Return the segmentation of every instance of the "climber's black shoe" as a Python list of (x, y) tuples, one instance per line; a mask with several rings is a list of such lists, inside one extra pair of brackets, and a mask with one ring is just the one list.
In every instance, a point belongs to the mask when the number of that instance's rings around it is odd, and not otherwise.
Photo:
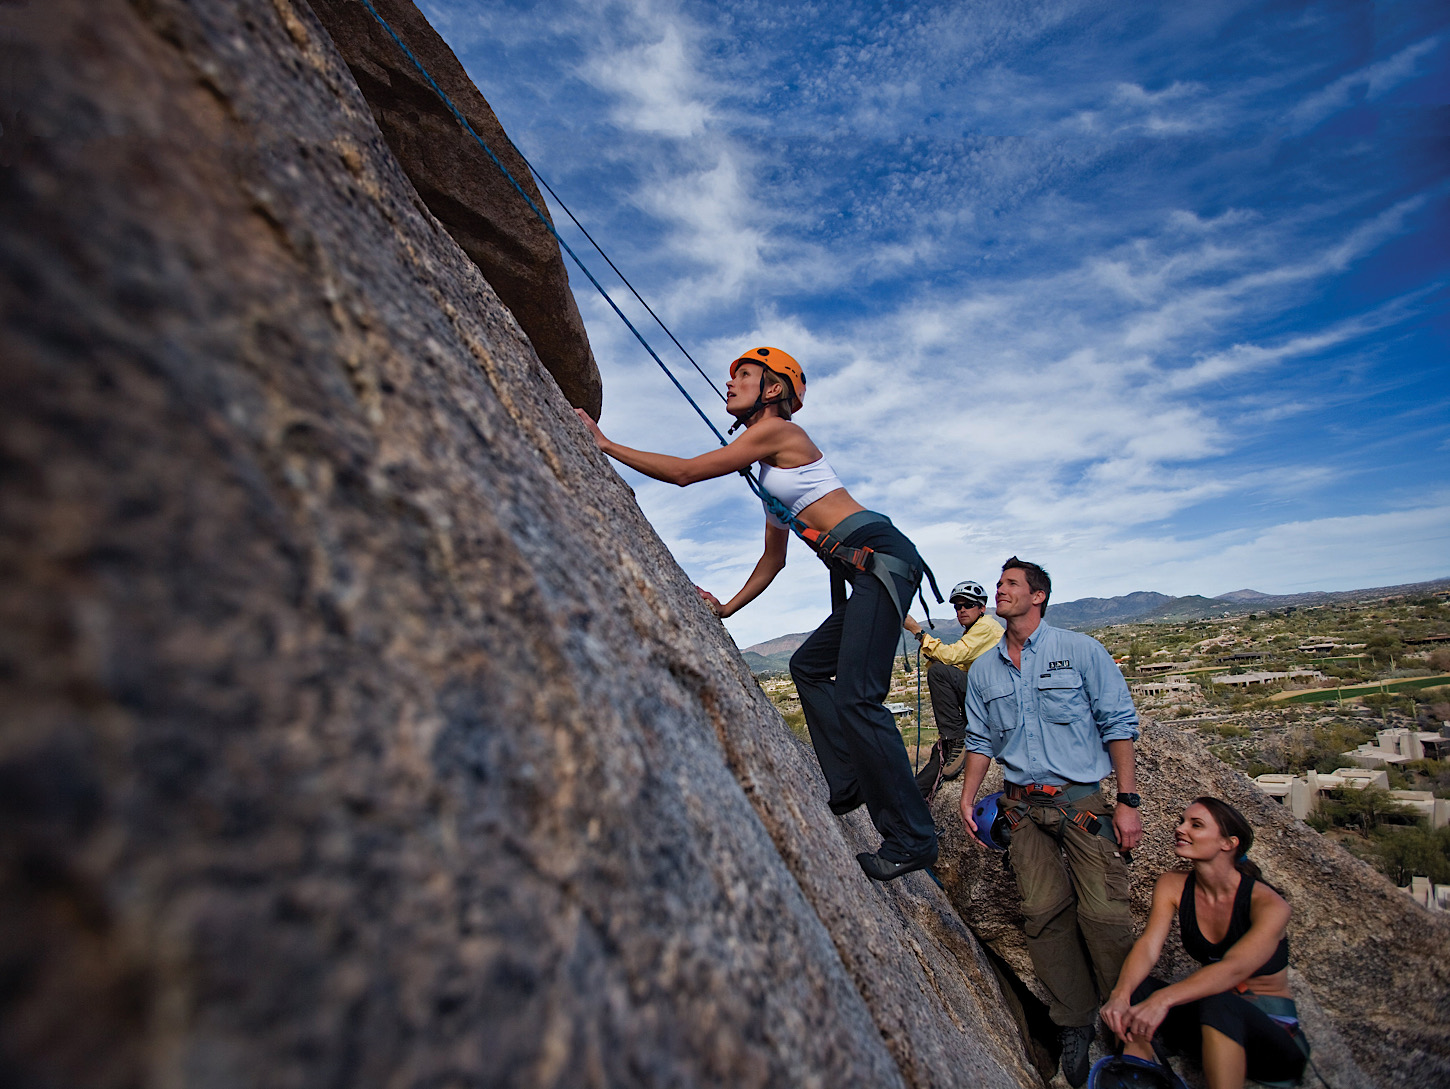
[(1090, 1071), (1089, 1050), (1095, 1035), (1095, 1025), (1076, 1027), (1060, 1027), (1059, 1038), (1062, 1048), (1060, 1062), (1061, 1071), (1069, 1085), (1074, 1089), (1078, 1089), (1086, 1083)]
[(866, 875), (874, 880), (882, 882), (889, 881), (908, 873), (931, 866), (937, 860), (937, 848), (934, 843), (929, 850), (915, 858), (900, 862), (883, 859), (877, 854), (866, 852), (858, 853), (856, 857)]

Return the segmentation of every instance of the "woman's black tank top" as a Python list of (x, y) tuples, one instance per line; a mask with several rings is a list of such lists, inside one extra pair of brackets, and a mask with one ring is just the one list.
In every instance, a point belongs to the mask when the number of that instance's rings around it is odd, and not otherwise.
[[(1248, 932), (1251, 926), (1250, 907), (1254, 878), (1241, 873), (1227, 933), (1222, 941), (1212, 944), (1204, 937), (1197, 923), (1195, 897), (1196, 873), (1188, 872), (1180, 902), (1179, 917), (1181, 942), (1186, 952), (1201, 964), (1210, 964), (1222, 960), (1232, 946)], [(1288, 943), (1285, 935), (1269, 960), (1252, 974), (1256, 976), (1270, 975), (1288, 967)]]

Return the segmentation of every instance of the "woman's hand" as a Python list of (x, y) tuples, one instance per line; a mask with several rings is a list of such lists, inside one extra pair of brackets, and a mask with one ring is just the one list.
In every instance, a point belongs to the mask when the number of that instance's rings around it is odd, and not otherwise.
[(1146, 998), (1143, 1002), (1129, 1008), (1127, 1015), (1123, 1018), (1124, 1038), (1130, 1040), (1135, 1039), (1150, 1040), (1172, 1006), (1161, 998), (1162, 992), (1158, 991)]
[(1114, 992), (1100, 1010), (1100, 1015), (1110, 1030), (1121, 1039), (1126, 1038), (1127, 1032), (1125, 1022), (1130, 1010), (1130, 1004), (1128, 997), (1120, 995)]
[(608, 441), (594, 420), (584, 410), (576, 408), (574, 413), (588, 428), (598, 447), (603, 450)]
[(696, 586), (697, 590), (716, 617), (723, 617), (726, 615), (723, 605), (714, 595), (700, 587)]

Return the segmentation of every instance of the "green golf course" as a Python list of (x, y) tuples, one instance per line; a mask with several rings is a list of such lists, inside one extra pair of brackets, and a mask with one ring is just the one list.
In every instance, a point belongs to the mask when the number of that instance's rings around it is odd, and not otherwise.
[(1278, 694), (1268, 697), (1275, 702), (1288, 704), (1331, 701), (1358, 697), (1379, 693), (1391, 694), (1450, 684), (1450, 673), (1436, 676), (1413, 678), (1397, 681), (1373, 682), (1335, 688), (1318, 689), (1309, 691)]

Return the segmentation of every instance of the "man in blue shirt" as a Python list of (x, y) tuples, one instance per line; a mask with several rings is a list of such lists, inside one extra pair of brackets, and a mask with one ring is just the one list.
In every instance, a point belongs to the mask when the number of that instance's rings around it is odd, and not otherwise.
[[(1111, 992), (1135, 935), (1129, 904), (1130, 877), (1122, 854), (1135, 848), (1143, 836), (1136, 792), (1134, 742), (1140, 731), (1124, 677), (1104, 647), (1088, 635), (1049, 626), (1043, 621), (1052, 584), (1042, 567), (1013, 557), (1005, 563), (996, 589), (996, 614), (1008, 625), (1002, 642), (973, 662), (966, 684), (967, 754), (961, 808), (968, 831), (977, 832), (973, 809), (977, 792), (994, 756), (1004, 768), (1003, 812), (1010, 830), (1009, 856), (1021, 893), (1026, 943), (1036, 973), (1051, 995), (1050, 1013), (1063, 1043), (1062, 1071), (1072, 1087), (1085, 1083), (1099, 1000)], [(1116, 807), (1105, 800), (1099, 786), (1111, 770), (1119, 786)]]

